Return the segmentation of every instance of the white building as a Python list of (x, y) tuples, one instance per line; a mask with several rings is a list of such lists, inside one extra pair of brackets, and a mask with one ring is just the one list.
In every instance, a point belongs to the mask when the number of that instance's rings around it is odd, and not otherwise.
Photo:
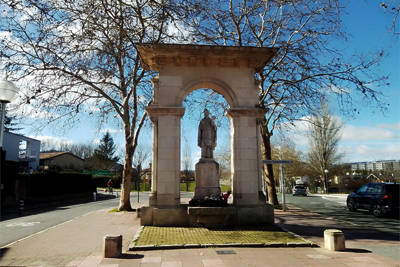
[(36, 170), (39, 165), (40, 155), (40, 140), (38, 140), (27, 137), (17, 134), (8, 132), (4, 132), (3, 145), (3, 151), (6, 151), (6, 160), (14, 161), (18, 161), (22, 163), (21, 166), (30, 167)]
[(361, 162), (350, 163), (352, 171), (358, 170), (377, 171), (381, 171), (379, 170), (386, 171), (392, 171), (400, 169), (400, 160), (381, 160), (381, 161)]

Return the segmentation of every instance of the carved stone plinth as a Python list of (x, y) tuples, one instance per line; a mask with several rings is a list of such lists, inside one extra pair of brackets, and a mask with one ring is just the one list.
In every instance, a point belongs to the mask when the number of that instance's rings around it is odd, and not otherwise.
[(221, 191), (219, 177), (219, 164), (212, 159), (201, 159), (195, 166), (195, 191), (194, 198), (203, 198), (212, 194), (215, 196), (221, 195)]

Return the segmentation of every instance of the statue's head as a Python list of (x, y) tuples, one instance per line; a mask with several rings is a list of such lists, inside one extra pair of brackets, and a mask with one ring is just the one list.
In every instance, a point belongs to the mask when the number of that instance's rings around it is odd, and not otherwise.
[(208, 109), (205, 109), (204, 112), (205, 117), (207, 117), (208, 118), (210, 113)]

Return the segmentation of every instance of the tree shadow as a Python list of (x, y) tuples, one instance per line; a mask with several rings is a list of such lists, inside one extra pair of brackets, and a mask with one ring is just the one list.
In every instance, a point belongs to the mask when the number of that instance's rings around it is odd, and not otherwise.
[(346, 240), (371, 240), (394, 241), (400, 240), (400, 233), (393, 233), (385, 232), (370, 228), (366, 228), (346, 223), (342, 223), (337, 220), (333, 220), (322, 217), (324, 216), (307, 213), (305, 216), (301, 215), (296, 215), (296, 222), (290, 221), (286, 221), (284, 217), (275, 217), (276, 225), (303, 237), (304, 238), (309, 239), (315, 237), (320, 238), (324, 238), (324, 231), (329, 228), (341, 230), (344, 234)]

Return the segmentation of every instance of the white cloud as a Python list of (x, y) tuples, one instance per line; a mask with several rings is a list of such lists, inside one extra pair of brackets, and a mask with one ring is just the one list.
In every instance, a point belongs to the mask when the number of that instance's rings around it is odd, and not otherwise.
[(343, 130), (342, 140), (345, 141), (350, 141), (361, 142), (371, 140), (389, 140), (397, 138), (399, 138), (399, 134), (397, 134), (394, 132), (386, 129), (382, 127), (356, 127), (352, 125), (344, 125)]
[(395, 130), (400, 131), (400, 120), (398, 123), (390, 124), (378, 124), (377, 127), (380, 128), (384, 128), (391, 129)]
[(74, 141), (68, 138), (63, 137), (45, 136), (28, 136), (31, 138), (39, 140), (42, 142), (46, 142), (58, 144), (74, 144)]
[(107, 129), (102, 129), (101, 128), (100, 133), (104, 133), (104, 134), (108, 132), (111, 134), (118, 134), (123, 133), (123, 129), (119, 129), (105, 128)]
[(363, 145), (353, 146), (346, 146), (338, 148), (341, 152), (345, 152), (345, 157), (344, 161), (349, 162), (375, 161), (378, 160), (400, 160), (400, 144), (388, 144), (384, 146), (375, 146), (364, 144)]

